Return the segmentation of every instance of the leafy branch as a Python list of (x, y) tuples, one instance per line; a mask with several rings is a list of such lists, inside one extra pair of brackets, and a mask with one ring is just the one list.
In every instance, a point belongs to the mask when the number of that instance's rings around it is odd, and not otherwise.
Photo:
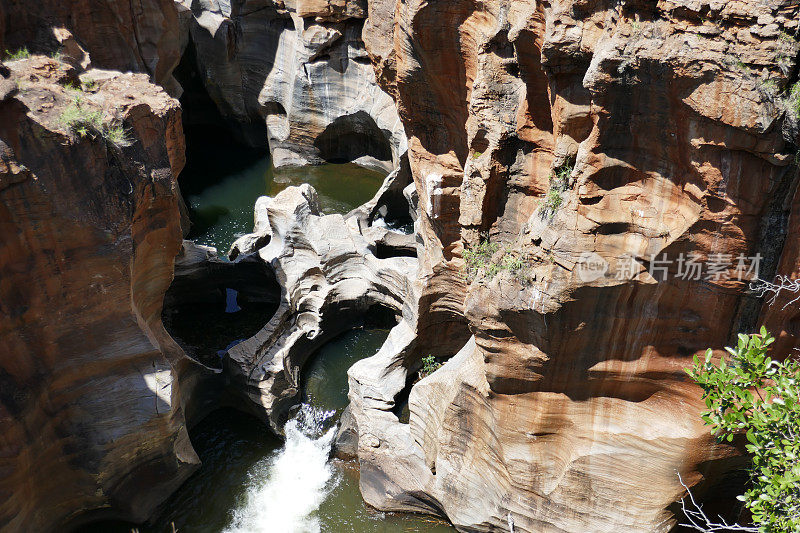
[(800, 367), (795, 359), (782, 362), (771, 359), (766, 353), (775, 339), (762, 327), (759, 335), (739, 335), (736, 348), (725, 348), (731, 359), (722, 358), (718, 364), (712, 363), (712, 350), (707, 350), (704, 361), (695, 355), (694, 366), (686, 371), (702, 388), (707, 409), (701, 416), (719, 441), (732, 441), (736, 435), (744, 433), (747, 440), (746, 449), (752, 457), (749, 488), (739, 499), (748, 508), (759, 531), (767, 533), (795, 533), (800, 530), (800, 419), (800, 391), (798, 387)]

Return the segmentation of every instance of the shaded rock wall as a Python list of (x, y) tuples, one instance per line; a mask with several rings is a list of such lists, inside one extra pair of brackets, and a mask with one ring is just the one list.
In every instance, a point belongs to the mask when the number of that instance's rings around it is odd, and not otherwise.
[(166, 333), (161, 322), (162, 299), (172, 279), (173, 262), (182, 242), (177, 177), (185, 161), (179, 104), (141, 75), (123, 74), (104, 75), (93, 90), (80, 95), (82, 109), (102, 114), (105, 123), (115, 118), (128, 130), (132, 145), (118, 148), (90, 131), (82, 138), (65, 131), (60, 115), (78, 97), (75, 90), (65, 90), (65, 82), (78, 82), (67, 65), (40, 57), (9, 64), (8, 80), (14, 88), (0, 103), (0, 347), (0, 527), (3, 531), (62, 530), (64, 523), (89, 517), (83, 513), (141, 521), (194, 470), (199, 462), (188, 440), (177, 379), (188, 368), (182, 351)]
[[(700, 392), (682, 371), (707, 346), (719, 352), (737, 332), (756, 327), (761, 302), (746, 294), (747, 280), (736, 280), (737, 257), (761, 255), (761, 277), (796, 272), (796, 244), (792, 239), (781, 256), (789, 228), (797, 224), (791, 199), (796, 188), (796, 118), (785, 98), (787, 89), (797, 80), (798, 6), (790, 2), (742, 3), (686, 2), (462, 2), (378, 2), (386, 11), (368, 23), (364, 40), (385, 90), (396, 97), (409, 140), (409, 158), (422, 211), (422, 291), (418, 321), (405, 338), (401, 354), (379, 354), (350, 370), (351, 412), (358, 429), (362, 492), (367, 502), (381, 509), (439, 511), (465, 531), (508, 530), (510, 520), (518, 531), (667, 531), (676, 523), (671, 504), (683, 494), (677, 472), (701, 493), (733, 464), (734, 449), (715, 445), (699, 418)], [(486, 238), (498, 243), (505, 254), (527, 265), (516, 276), (507, 271), (464, 281), (462, 250)], [(452, 356), (456, 339), (464, 348), (442, 369), (412, 388), (410, 425), (401, 425), (391, 410), (404, 381), (423, 355)], [(720, 276), (687, 277), (678, 259), (695, 253), (706, 268), (718, 253), (731, 262)], [(794, 312), (767, 308), (761, 318), (780, 330), (784, 349), (795, 344)], [(585, 253), (594, 253), (608, 266), (605, 275), (584, 280)], [(561, 188), (552, 187), (551, 178), (559, 168), (568, 175)], [(670, 261), (666, 271), (651, 269), (656, 258)]]

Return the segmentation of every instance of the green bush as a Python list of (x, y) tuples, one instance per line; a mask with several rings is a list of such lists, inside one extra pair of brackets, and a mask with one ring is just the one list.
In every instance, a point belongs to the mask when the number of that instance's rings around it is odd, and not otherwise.
[(751, 512), (754, 524), (764, 533), (795, 533), (800, 530), (800, 393), (798, 385), (800, 369), (796, 360), (778, 362), (767, 356), (768, 347), (775, 341), (763, 327), (758, 335), (739, 335), (736, 348), (726, 348), (731, 357), (714, 364), (711, 350), (706, 351), (704, 361), (695, 356), (694, 366), (686, 372), (702, 387), (707, 409), (701, 416), (719, 440), (731, 442), (735, 435), (744, 433), (747, 440), (746, 449), (752, 456), (749, 489), (739, 498)]
[(467, 278), (473, 279), (477, 276), (479, 271), (486, 268), (491, 262), (492, 257), (499, 249), (499, 245), (485, 240), (474, 247), (465, 249), (464, 254), (465, 266)]
[(562, 165), (554, 169), (550, 177), (550, 186), (542, 205), (542, 217), (552, 219), (555, 214), (563, 203), (563, 199), (561, 195), (569, 186), (569, 181), (575, 165), (574, 159), (569, 159)]
[(7, 50), (5, 52), (5, 59), (9, 61), (13, 61), (30, 58), (31, 54), (26, 47), (22, 47), (15, 52), (11, 52)]
[(527, 270), (524, 260), (513, 252), (509, 247), (499, 257), (495, 257), (501, 245), (483, 239), (477, 246), (465, 248), (464, 253), (465, 266), (464, 271), (464, 276), (467, 281), (471, 281), (479, 277), (481, 271), (485, 279), (492, 280), (500, 271), (510, 271), (519, 282), (524, 283), (528, 282)]
[(106, 140), (113, 145), (119, 148), (130, 146), (133, 143), (125, 129), (121, 126), (117, 125), (118, 126), (110, 126), (105, 129), (103, 135)]
[(443, 366), (443, 363), (438, 361), (433, 355), (428, 355), (422, 358), (422, 367), (419, 372), (419, 375), (421, 379), (430, 375), (437, 370)]
[(544, 208), (550, 215), (550, 216), (554, 215), (563, 202), (560, 190), (551, 189), (545, 198)]
[(91, 108), (83, 104), (79, 98), (68, 105), (62, 112), (60, 116), (60, 120), (64, 127), (74, 134), (83, 137), (90, 135), (102, 135), (103, 129), (102, 112)]

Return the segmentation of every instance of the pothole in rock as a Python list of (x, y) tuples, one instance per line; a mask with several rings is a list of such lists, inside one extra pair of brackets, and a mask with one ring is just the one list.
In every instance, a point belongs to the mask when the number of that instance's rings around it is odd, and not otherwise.
[(187, 353), (206, 365), (221, 369), (221, 359), (227, 350), (257, 333), (269, 320), (278, 308), (278, 304), (240, 301), (236, 290), (227, 288), (227, 303), (204, 303), (183, 305), (168, 310), (163, 317), (164, 326), (170, 334)]
[(269, 322), (279, 306), (280, 288), (270, 267), (259, 261), (246, 261), (230, 263), (215, 259), (185, 264), (179, 260), (176, 266), (175, 278), (165, 297), (162, 318), (165, 328), (189, 356), (210, 367), (220, 368), (223, 354), (234, 345), (254, 335)]

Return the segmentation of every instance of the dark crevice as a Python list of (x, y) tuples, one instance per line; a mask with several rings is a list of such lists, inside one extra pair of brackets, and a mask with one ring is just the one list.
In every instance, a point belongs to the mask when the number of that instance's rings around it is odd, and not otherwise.
[[(180, 99), (184, 132), (187, 138), (187, 164), (193, 163), (197, 156), (207, 152), (198, 150), (193, 152), (192, 138), (202, 136), (214, 139), (218, 147), (216, 153), (223, 149), (232, 148), (242, 151), (246, 150), (254, 154), (264, 155), (268, 148), (266, 124), (261, 116), (256, 116), (244, 123), (225, 116), (220, 112), (219, 107), (208, 92), (198, 61), (196, 45), (190, 36), (185, 52), (173, 74), (183, 90)], [(264, 139), (257, 146), (253, 146), (252, 139)], [(227, 161), (236, 161), (237, 158), (226, 158)]]
[[(192, 207), (187, 199), (218, 183), (223, 177), (243, 171), (268, 156), (267, 143), (259, 148), (252, 148), (246, 143), (240, 126), (224, 117), (207, 91), (202, 76), (198, 70), (194, 43), (190, 40), (183, 57), (174, 74), (184, 91), (180, 98), (186, 147), (186, 164), (178, 179), (180, 187), (187, 209), (191, 227), (187, 237), (193, 239), (203, 234), (229, 213), (224, 207), (208, 207), (201, 210)], [(274, 111), (279, 114), (283, 109), (275, 107)]]
[[(768, 281), (772, 281), (776, 275), (789, 229), (789, 219), (791, 211), (791, 200), (796, 192), (798, 179), (798, 167), (794, 164), (784, 169), (774, 189), (774, 193), (770, 195), (771, 201), (763, 218), (759, 237), (750, 257), (760, 253), (761, 259), (758, 278)], [(737, 333), (747, 333), (755, 331), (764, 299), (751, 294), (745, 294), (739, 301), (739, 308), (734, 320), (734, 326), (731, 330), (730, 344), (734, 345)]]
[(416, 258), (418, 256), (417, 252), (416, 245), (395, 245), (379, 241), (376, 244), (374, 252), (375, 256), (380, 259), (386, 259), (396, 257), (412, 257)]

